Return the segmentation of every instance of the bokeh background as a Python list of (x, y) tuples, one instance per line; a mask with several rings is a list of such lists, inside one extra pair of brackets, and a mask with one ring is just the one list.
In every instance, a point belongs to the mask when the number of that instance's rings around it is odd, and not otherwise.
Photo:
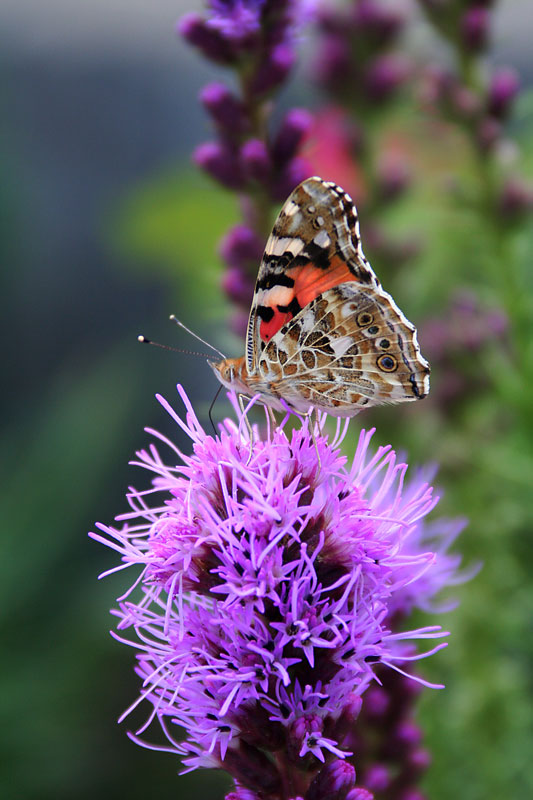
[[(228, 331), (229, 304), (221, 291), (217, 241), (238, 215), (236, 200), (190, 165), (190, 151), (208, 135), (209, 123), (196, 98), (201, 86), (221, 75), (174, 35), (175, 20), (192, 6), (181, 0), (47, 0), (4, 0), (0, 7), (0, 69), (2, 113), (0, 202), (2, 270), (2, 510), (0, 582), (2, 618), (0, 796), (35, 799), (223, 796), (224, 778), (210, 771), (178, 778), (175, 758), (138, 749), (115, 721), (138, 693), (132, 652), (110, 639), (108, 610), (128, 580), (119, 575), (98, 583), (95, 576), (114, 564), (113, 555), (86, 538), (96, 519), (108, 522), (125, 507), (124, 490), (137, 477), (127, 461), (146, 440), (145, 425), (172, 430), (153, 397), (156, 391), (173, 400), (176, 380), (184, 384), (203, 417), (217, 387), (204, 360), (138, 346), (136, 335), (196, 349), (166, 321), (172, 311), (223, 350), (240, 356), (243, 344)], [(526, 302), (532, 291), (533, 233), (527, 219), (509, 237), (509, 261), (495, 263), (489, 231), (441, 186), (469, 172), (460, 139), (427, 140), (408, 105), (396, 112), (415, 157), (418, 181), (386, 221), (394, 231), (409, 231), (423, 243), (419, 257), (399, 273), (387, 272), (387, 286), (419, 327), (423, 352), (440, 362), (442, 341), (473, 325), (482, 345), (470, 348), (462, 336), (434, 370), (434, 396), (421, 408), (376, 413), (379, 439), (409, 453), (410, 463), (441, 462), (442, 512), (471, 521), (458, 546), (468, 564), (484, 561), (482, 573), (454, 591), (461, 605), (441, 622), (452, 631), (450, 647), (424, 668), (428, 677), (447, 682), (446, 692), (426, 692), (419, 714), (435, 762), (424, 785), (431, 799), (531, 798), (532, 685), (532, 463), (533, 423), (531, 341)], [(533, 72), (530, 0), (502, 0), (494, 16), (491, 61), (513, 65), (521, 75), (522, 90), (510, 127), (524, 177), (533, 175)], [(318, 101), (304, 71), (313, 43), (302, 46), (303, 62), (281, 103), (313, 106)], [(423, 54), (433, 50), (430, 34), (420, 19), (408, 44)]]

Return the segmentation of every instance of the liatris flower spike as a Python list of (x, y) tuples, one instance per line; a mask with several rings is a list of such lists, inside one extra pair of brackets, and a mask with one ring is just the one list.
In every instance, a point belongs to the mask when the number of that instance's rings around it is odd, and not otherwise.
[[(201, 426), (182, 387), (177, 387), (186, 411), (184, 420), (161, 396), (159, 401), (192, 442), (193, 455), (187, 455), (157, 431), (148, 431), (170, 451), (170, 464), (165, 462), (154, 445), (138, 452), (135, 463), (155, 475), (150, 489), (128, 491), (130, 511), (118, 517), (120, 527), (100, 525), (92, 537), (119, 552), (123, 563), (109, 573), (131, 566), (142, 568), (130, 591), (119, 600), (116, 638), (137, 649), (137, 672), (143, 683), (139, 697), (125, 715), (144, 700), (152, 707), (145, 725), (130, 735), (134, 742), (180, 755), (186, 772), (202, 766), (226, 769), (236, 782), (231, 798), (259, 798), (263, 800), (371, 798), (356, 781), (357, 757), (346, 744), (364, 700), (365, 689), (376, 682), (376, 670), (411, 676), (410, 664), (445, 647), (441, 640), (420, 654), (414, 644), (446, 636), (438, 624), (400, 632), (390, 630), (390, 610), (417, 604), (416, 585), (420, 586), (422, 604), (426, 606), (434, 574), (436, 590), (441, 588), (448, 558), (434, 526), (430, 533), (439, 557), (424, 547), (424, 520), (438, 500), (420, 476), (407, 483), (405, 466), (388, 445), (371, 452), (372, 431), (362, 431), (351, 463), (339, 450), (348, 425), (339, 419), (331, 442), (324, 433), (325, 414), (311, 436), (310, 421), (289, 433), (281, 425), (262, 435), (254, 428), (251, 455), (248, 426), (233, 396), (237, 420), (225, 419), (217, 436), (208, 435)], [(145, 744), (145, 731), (152, 722), (159, 724), (168, 740), (167, 747)], [(417, 675), (419, 684), (432, 686)]]
[(230, 326), (237, 332), (243, 334), (253, 293), (255, 274), (269, 230), (273, 206), (283, 199), (302, 181), (312, 173), (310, 165), (300, 156), (299, 151), (311, 127), (311, 115), (303, 109), (289, 109), (279, 122), (273, 120), (276, 96), (287, 81), (296, 60), (296, 40), (305, 24), (314, 16), (312, 0), (209, 0), (205, 15), (188, 14), (178, 23), (178, 31), (185, 40), (199, 49), (205, 57), (226, 67), (233, 73), (230, 87), (219, 81), (208, 84), (201, 92), (200, 99), (214, 125), (215, 139), (197, 146), (193, 154), (194, 163), (222, 186), (238, 194), (243, 217), (242, 223), (231, 229), (221, 244), (221, 254), (227, 268), (221, 285), (230, 299), (237, 307)]

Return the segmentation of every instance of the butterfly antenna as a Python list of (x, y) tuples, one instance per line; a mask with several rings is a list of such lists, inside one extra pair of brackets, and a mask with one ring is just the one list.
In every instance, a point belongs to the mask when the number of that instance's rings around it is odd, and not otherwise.
[(170, 320), (174, 322), (181, 328), (208, 347), (210, 348), (224, 359), (227, 357), (215, 347), (203, 339), (198, 335), (191, 330), (182, 322), (174, 315), (170, 315)]
[(209, 418), (215, 434), (216, 436), (217, 432), (212, 415), (212, 411), (221, 391), (223, 387), (221, 383), (210, 405), (208, 413)]
[(137, 338), (140, 343), (148, 344), (173, 352), (181, 353), (203, 357), (207, 358), (211, 358), (210, 354), (208, 354), (177, 348), (167, 345), (156, 342), (149, 339), (143, 335), (139, 335)]

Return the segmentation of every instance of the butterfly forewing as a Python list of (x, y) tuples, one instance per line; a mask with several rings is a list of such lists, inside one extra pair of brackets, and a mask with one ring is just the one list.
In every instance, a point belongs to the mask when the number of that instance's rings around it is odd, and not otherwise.
[(310, 178), (297, 187), (284, 204), (268, 240), (258, 274), (247, 332), (247, 365), (250, 372), (254, 371), (264, 347), (281, 328), (315, 298), (332, 287), (348, 281), (360, 281), (368, 285), (380, 285), (364, 257), (360, 243), (356, 210), (349, 196), (333, 183), (326, 183), (319, 178)]

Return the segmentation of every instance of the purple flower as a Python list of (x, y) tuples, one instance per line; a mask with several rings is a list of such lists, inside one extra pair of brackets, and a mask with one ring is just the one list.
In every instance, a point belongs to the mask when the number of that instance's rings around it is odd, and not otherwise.
[[(332, 772), (342, 798), (353, 783), (354, 772), (342, 762), (352, 754), (344, 741), (359, 712), (363, 693), (375, 680), (375, 668), (408, 680), (414, 676), (404, 666), (442, 649), (442, 642), (419, 654), (414, 643), (447, 635), (436, 625), (398, 633), (390, 628), (391, 610), (407, 596), (415, 606), (412, 586), (421, 586), (421, 604), (443, 585), (438, 529), (432, 531), (435, 552), (429, 551), (424, 540), (424, 519), (438, 501), (421, 475), (406, 483), (406, 469), (388, 445), (369, 451), (373, 432), (362, 431), (351, 463), (339, 450), (348, 426), (339, 419), (332, 441), (323, 433), (324, 415), (311, 436), (309, 421), (288, 434), (282, 425), (249, 439), (247, 423), (233, 398), (238, 420), (224, 419), (218, 436), (208, 435), (201, 426), (182, 387), (177, 388), (187, 411), (183, 420), (162, 397), (157, 398), (176, 423), (192, 440), (193, 455), (186, 455), (161, 433), (148, 431), (170, 450), (170, 464), (165, 462), (154, 445), (138, 452), (135, 463), (153, 474), (152, 488), (128, 491), (130, 511), (118, 517), (121, 527), (97, 525), (104, 535), (90, 534), (122, 555), (122, 564), (109, 572), (135, 565), (142, 569), (131, 590), (119, 599), (117, 639), (137, 648), (137, 672), (143, 682), (140, 697), (153, 707), (146, 723), (130, 737), (137, 742), (152, 721), (158, 721), (169, 742), (167, 750), (181, 756), (186, 769), (222, 767), (243, 787), (266, 798), (279, 790), (289, 772), (296, 774), (294, 792), (302, 795)], [(175, 727), (184, 729), (185, 738), (176, 739)], [(266, 754), (276, 752), (276, 764)]]
[(357, 32), (374, 47), (383, 47), (390, 43), (399, 33), (405, 21), (405, 15), (402, 9), (395, 9), (375, 0), (361, 0), (353, 6), (353, 19)]
[(375, 102), (380, 102), (389, 97), (406, 81), (410, 71), (410, 67), (409, 63), (405, 57), (397, 53), (393, 53), (378, 57), (369, 65), (365, 77), (365, 87), (369, 99)]
[(213, 119), (220, 127), (223, 134), (231, 136), (236, 134), (241, 134), (248, 131), (250, 126), (249, 119), (247, 118), (246, 109), (242, 101), (235, 97), (227, 87), (223, 83), (215, 82), (204, 87), (200, 94), (200, 98), (205, 107), (211, 115)]
[(233, 148), (226, 143), (221, 141), (201, 143), (195, 150), (193, 154), (193, 159), (195, 163), (203, 169), (212, 177), (220, 182), (224, 187), (231, 189), (241, 189), (244, 181), (239, 161), (238, 155)]
[(489, 87), (488, 102), (488, 110), (491, 115), (500, 119), (504, 119), (509, 113), (512, 103), (518, 92), (520, 84), (520, 80), (518, 75), (514, 69), (508, 67), (504, 67), (493, 74)]
[(279, 164), (285, 164), (297, 154), (302, 142), (312, 127), (313, 119), (311, 115), (307, 110), (299, 108), (292, 108), (285, 116), (281, 124), (272, 146), (272, 156), (275, 162)]
[(239, 305), (250, 307), (253, 295), (254, 285), (253, 279), (244, 271), (237, 267), (229, 267), (223, 275), (221, 284), (228, 298)]
[(231, 46), (218, 30), (211, 28), (205, 20), (196, 13), (192, 12), (187, 14), (177, 23), (176, 30), (184, 39), (201, 50), (206, 57), (214, 61), (229, 64), (235, 61), (236, 54)]
[(267, 183), (270, 177), (272, 170), (272, 164), (266, 143), (260, 139), (250, 139), (241, 147), (241, 160), (243, 168), (248, 177), (262, 183)]
[(252, 264), (256, 272), (264, 249), (264, 243), (251, 228), (244, 225), (236, 225), (228, 231), (220, 244), (220, 255), (230, 267), (234, 267), (244, 271)]
[(481, 51), (487, 46), (490, 23), (490, 14), (488, 10), (480, 5), (475, 5), (467, 11), (461, 19), (460, 30), (462, 39), (465, 46), (475, 52)]
[(507, 223), (515, 223), (523, 221), (525, 215), (531, 212), (533, 208), (533, 187), (518, 178), (512, 176), (507, 179), (502, 188), (500, 196), (497, 200), (498, 205), (498, 209)]
[(228, 38), (238, 41), (259, 30), (260, 26), (261, 11), (267, 0), (210, 0), (209, 5), (211, 13), (208, 22), (209, 26), (219, 31)]
[(351, 790), (346, 796), (346, 800), (374, 800), (374, 796), (371, 792), (366, 789), (357, 787)]

